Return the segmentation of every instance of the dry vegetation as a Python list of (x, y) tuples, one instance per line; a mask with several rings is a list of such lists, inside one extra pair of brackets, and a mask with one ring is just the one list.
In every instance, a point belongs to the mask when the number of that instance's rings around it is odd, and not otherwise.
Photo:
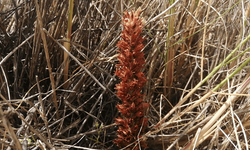
[(249, 53), (247, 49), (250, 45), (248, 41), (249, 29), (250, 2), (246, 0), (175, 0), (167, 2), (166, 0), (75, 0), (74, 5), (72, 34), (69, 60), (68, 80), (64, 82), (64, 44), (67, 32), (68, 16), (68, 0), (0, 0), (0, 125), (0, 149), (25, 149), (118, 149), (112, 141), (116, 138), (117, 127), (113, 120), (119, 115), (115, 105), (120, 102), (113, 87), (120, 82), (114, 73), (117, 62), (117, 49), (116, 44), (122, 31), (121, 20), (124, 11), (141, 7), (146, 24), (142, 34), (148, 38), (144, 42), (145, 46), (144, 51), (146, 60), (146, 64), (143, 70), (148, 80), (143, 92), (145, 93), (144, 100), (150, 104), (147, 114), (149, 125), (145, 136), (149, 149), (191, 149), (195, 147), (199, 149), (248, 149), (250, 141), (250, 110), (249, 69), (248, 65)]

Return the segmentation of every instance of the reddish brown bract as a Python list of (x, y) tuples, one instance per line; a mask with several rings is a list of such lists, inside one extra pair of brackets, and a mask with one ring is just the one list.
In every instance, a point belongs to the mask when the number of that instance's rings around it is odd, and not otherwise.
[(117, 89), (117, 96), (122, 100), (122, 104), (117, 104), (117, 107), (123, 117), (124, 118), (117, 118), (115, 123), (119, 124), (119, 128), (117, 131), (117, 136), (120, 138), (113, 141), (121, 148), (125, 147), (132, 143), (134, 143), (126, 149), (140, 150), (139, 149), (140, 146), (143, 150), (147, 147), (146, 143), (142, 139), (139, 143), (139, 138), (143, 135), (145, 128), (149, 125), (147, 124), (148, 120), (144, 116), (145, 110), (149, 107), (149, 103), (144, 103), (142, 99), (143, 95), (140, 93), (144, 85), (145, 85), (146, 79), (141, 71), (145, 62), (144, 53), (141, 50), (145, 47), (142, 43), (143, 39), (141, 35), (143, 24), (143, 20), (138, 18), (141, 12), (140, 8), (136, 11), (124, 12), (123, 23), (124, 29), (121, 34), (122, 40), (119, 41), (117, 45), (120, 49), (118, 58), (119, 62), (116, 66), (117, 68), (115, 73), (121, 80), (120, 84), (117, 84), (115, 89)]

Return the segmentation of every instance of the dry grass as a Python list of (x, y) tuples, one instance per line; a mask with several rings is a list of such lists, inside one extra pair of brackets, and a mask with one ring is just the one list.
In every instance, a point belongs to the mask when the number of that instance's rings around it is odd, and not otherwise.
[[(114, 73), (117, 62), (116, 44), (122, 31), (121, 20), (124, 11), (141, 7), (147, 24), (142, 34), (147, 37), (144, 50), (146, 59), (144, 71), (148, 80), (144, 90), (145, 95), (144, 100), (150, 103), (150, 108), (147, 112), (150, 126), (146, 136), (149, 149), (207, 149), (249, 149), (250, 130), (249, 69), (248, 64), (249, 52), (242, 53), (250, 47), (247, 37), (249, 33), (249, 22), (250, 2), (233, 0), (208, 0), (170, 1), (172, 8), (166, 0), (124, 0), (120, 1), (110, 0), (74, 0), (74, 9), (70, 53), (63, 45), (66, 41), (69, 4), (67, 0), (32, 0), (8, 1), (0, 0), (0, 143), (0, 149), (64, 149), (118, 149), (112, 142), (116, 137), (117, 127), (113, 119), (119, 115), (115, 106), (119, 101), (115, 93), (114, 86), (119, 82)], [(67, 53), (70, 59), (67, 82), (64, 82), (64, 70), (65, 66), (64, 53)], [(244, 44), (239, 44), (245, 40)]]

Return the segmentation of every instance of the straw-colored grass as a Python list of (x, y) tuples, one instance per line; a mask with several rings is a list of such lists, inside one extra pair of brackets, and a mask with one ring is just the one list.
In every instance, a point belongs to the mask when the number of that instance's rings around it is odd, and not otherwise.
[[(143, 71), (148, 81), (143, 90), (144, 100), (150, 104), (147, 114), (150, 124), (144, 137), (150, 150), (195, 149), (218, 149), (222, 150), (231, 149), (246, 150), (250, 148), (250, 102), (249, 98), (250, 94), (249, 52), (250, 42), (249, 22), (250, 2), (235, 0), (168, 0), (123, 0), (119, 1), (113, 0), (74, 0), (72, 23), (71, 39), (68, 38), (69, 6), (69, 0), (34, 0), (24, 1), (0, 0), (0, 150), (11, 149), (96, 149), (118, 149), (112, 141), (117, 138), (116, 133), (117, 127), (114, 120), (118, 114), (116, 104), (121, 102), (117, 96), (114, 87), (120, 81), (114, 74), (117, 61), (117, 45), (122, 30), (121, 21), (124, 11), (142, 7), (142, 16), (146, 20), (142, 35), (146, 37), (144, 50), (146, 61)], [(64, 45), (69, 42), (70, 48)], [(68, 56), (68, 70), (66, 60)], [(65, 74), (69, 78), (64, 78)]]

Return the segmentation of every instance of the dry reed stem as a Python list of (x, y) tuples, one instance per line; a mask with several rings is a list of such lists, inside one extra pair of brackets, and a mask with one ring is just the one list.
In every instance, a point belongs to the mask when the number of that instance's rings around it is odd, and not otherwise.
[[(174, 25), (176, 17), (175, 15), (174, 15), (169, 18), (168, 33), (168, 35), (166, 45), (166, 54), (165, 59), (168, 64), (167, 63), (165, 69), (164, 82), (164, 86), (169, 86), (171, 87), (173, 83), (174, 77), (174, 62), (173, 58), (175, 57), (176, 49), (175, 51), (175, 47), (171, 46), (171, 45), (176, 42), (173, 42), (172, 37), (174, 34)], [(171, 95), (171, 91), (170, 87), (169, 89), (164, 88), (164, 95), (170, 95), (168, 96), (170, 99)], [(169, 14), (174, 14), (175, 12), (175, 7), (174, 7), (170, 9)], [(173, 2), (174, 1), (170, 1), (170, 6)]]
[[(71, 41), (72, 23), (73, 10), (74, 4), (74, 0), (69, 0), (69, 7), (68, 12), (69, 10), (68, 20), (67, 35), (67, 42), (64, 42), (64, 46), (70, 53), (70, 44), (69, 42)], [(68, 55), (65, 51), (64, 53), (64, 64), (65, 62), (64, 71), (64, 82), (67, 82), (64, 85), (64, 89), (67, 89), (68, 85), (68, 81), (67, 83), (68, 77), (69, 61)]]
[(38, 18), (38, 23), (37, 25), (39, 26), (40, 30), (41, 37), (43, 41), (45, 52), (45, 53), (47, 64), (49, 71), (49, 76), (51, 81), (52, 91), (52, 97), (55, 107), (55, 108), (57, 119), (59, 119), (58, 108), (57, 98), (55, 88), (55, 84), (54, 77), (52, 73), (52, 70), (50, 60), (48, 48), (46, 39), (45, 35), (43, 31), (43, 25), (41, 15), (39, 11), (40, 9), (38, 3), (38, 2), (39, 1), (35, 0), (36, 10)]
[(49, 127), (48, 128), (48, 123), (47, 118), (45, 113), (46, 111), (45, 112), (44, 102), (42, 100), (42, 95), (40, 94), (42, 94), (38, 79), (38, 76), (36, 76), (37, 86), (39, 94), (38, 99), (41, 106), (41, 113), (40, 114), (44, 122), (45, 122), (45, 126), (47, 130), (49, 140), (52, 141), (51, 135), (51, 131)]
[(211, 2), (213, 1), (209, 0), (208, 11), (207, 9), (206, 19), (204, 25), (205, 23), (205, 27), (203, 33), (202, 49), (201, 60), (201, 69), (200, 78), (201, 82), (203, 79), (203, 75), (204, 61), (204, 55), (205, 43), (206, 37), (207, 25), (206, 27), (208, 19), (210, 11), (211, 6)]
[[(177, 78), (180, 77), (182, 69), (184, 63), (183, 59), (185, 59), (184, 53), (187, 52), (188, 48), (189, 50), (191, 46), (192, 38), (194, 36), (189, 37), (189, 36), (193, 34), (194, 33), (194, 29), (195, 21), (192, 20), (192, 16), (194, 10), (195, 4), (195, 0), (192, 0), (189, 12), (191, 15), (189, 15), (187, 20), (186, 21), (186, 28), (185, 26), (186, 30), (192, 29), (189, 31), (191, 32), (185, 32), (183, 36), (183, 39), (185, 39), (185, 42), (182, 44), (180, 52), (182, 55), (178, 57), (177, 75)], [(182, 22), (180, 20), (179, 25), (179, 27)], [(190, 38), (186, 38), (188, 39), (185, 38), (188, 37)], [(200, 1), (199, 2), (200, 4)]]

